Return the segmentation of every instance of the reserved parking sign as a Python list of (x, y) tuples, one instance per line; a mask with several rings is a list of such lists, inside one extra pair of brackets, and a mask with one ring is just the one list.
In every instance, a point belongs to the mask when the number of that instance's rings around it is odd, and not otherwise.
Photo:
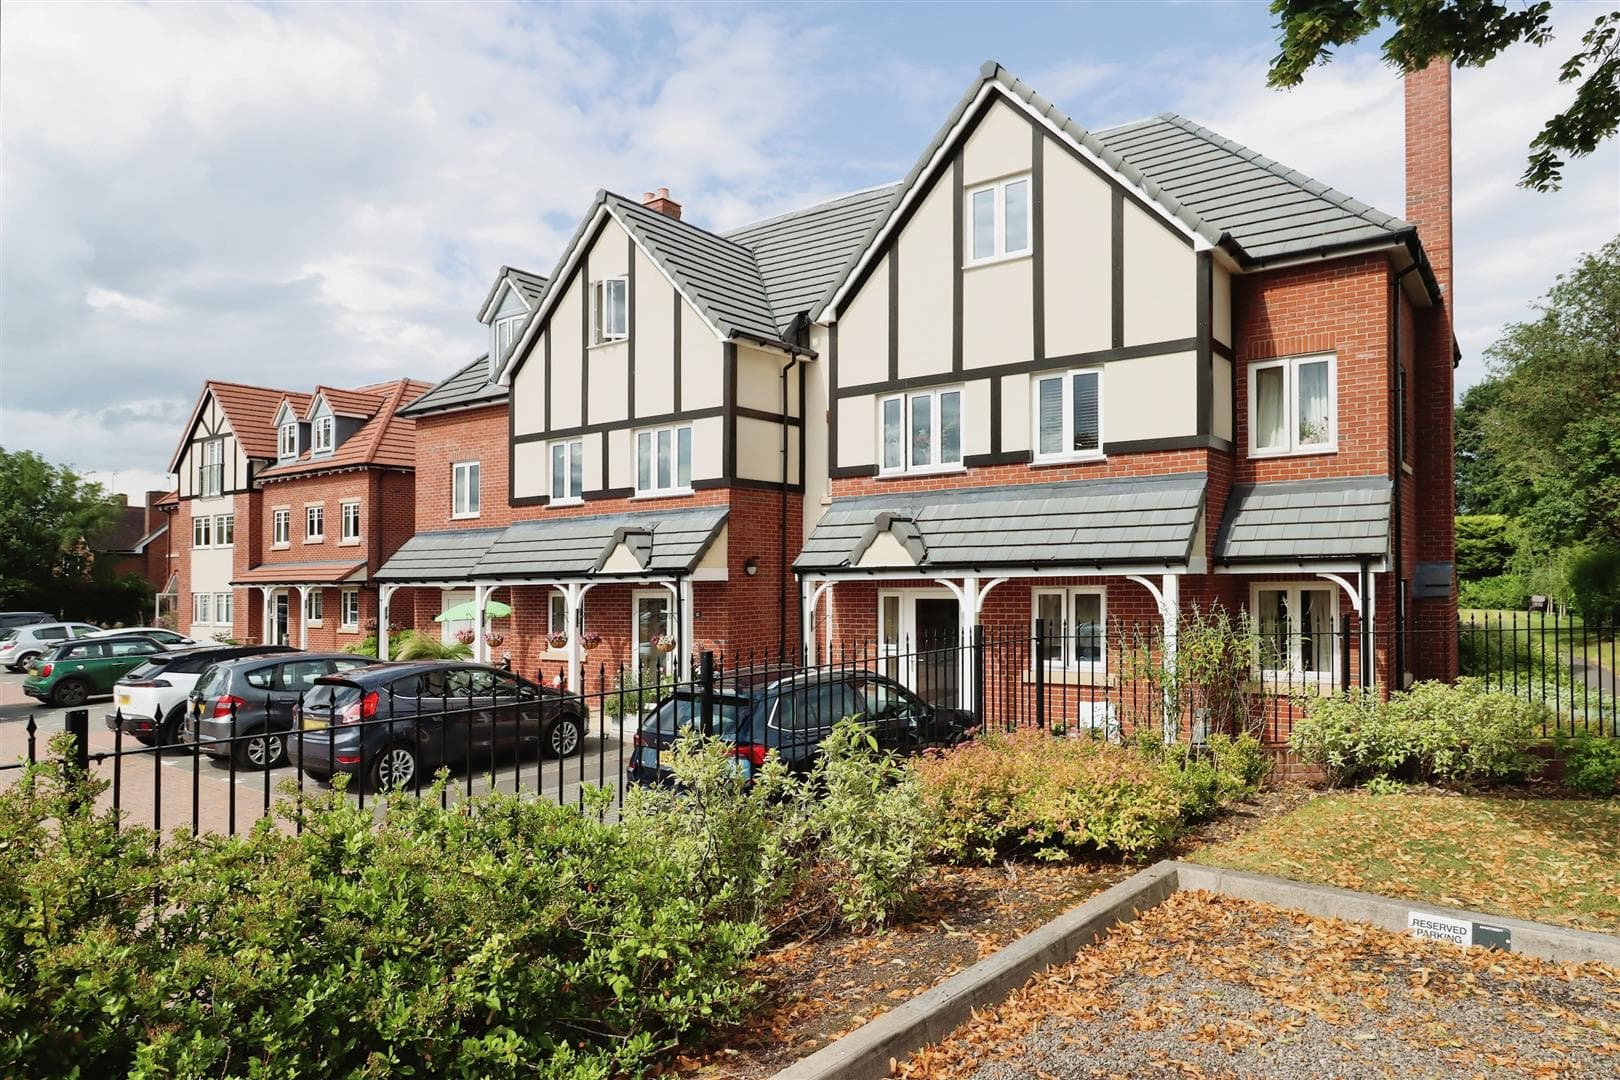
[(1511, 934), (1507, 928), (1457, 919), (1422, 911), (1408, 911), (1407, 930), (1418, 938), (1445, 941), (1464, 948), (1474, 945), (1508, 951), (1511, 947)]

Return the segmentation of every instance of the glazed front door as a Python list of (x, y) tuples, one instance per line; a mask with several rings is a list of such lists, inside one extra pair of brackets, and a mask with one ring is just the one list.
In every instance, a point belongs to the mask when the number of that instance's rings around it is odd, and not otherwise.
[(289, 641), (289, 628), (290, 600), (288, 592), (282, 591), (275, 594), (274, 601), (274, 620), (272, 642), (279, 645), (287, 645)]

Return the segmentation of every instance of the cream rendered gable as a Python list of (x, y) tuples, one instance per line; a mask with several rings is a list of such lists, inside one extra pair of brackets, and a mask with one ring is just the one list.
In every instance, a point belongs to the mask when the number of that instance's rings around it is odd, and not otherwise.
[(910, 553), (891, 531), (884, 531), (877, 534), (856, 563), (858, 568), (906, 568), (915, 566), (916, 562)]
[(619, 541), (597, 572), (601, 574), (640, 574), (646, 569), (625, 541)]
[(897, 260), (900, 267), (897, 314), (898, 374), (903, 378), (937, 370), (940, 357), (950, 359), (952, 347), (952, 327), (948, 309), (942, 313), (938, 305), (939, 297), (949, 297), (953, 281), (952, 201), (953, 186), (948, 173), (937, 181), (899, 236)]
[(700, 559), (692, 574), (693, 580), (720, 581), (727, 580), (729, 575), (728, 537), (729, 523), (723, 525)]
[(1106, 350), (1111, 346), (1111, 258), (1098, 256), (1111, 251), (1111, 193), (1109, 184), (1048, 137), (1043, 144), (1044, 217), (1046, 245), (1043, 249), (1045, 350), (1048, 355), (1069, 355)]

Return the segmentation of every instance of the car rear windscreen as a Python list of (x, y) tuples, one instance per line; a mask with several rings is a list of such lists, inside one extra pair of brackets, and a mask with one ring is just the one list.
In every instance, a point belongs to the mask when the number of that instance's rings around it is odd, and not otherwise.
[(166, 670), (164, 665), (149, 661), (145, 661), (125, 674), (124, 681), (152, 679)]
[[(696, 729), (701, 727), (703, 711), (701, 698), (696, 696), (678, 695), (665, 700), (642, 724), (642, 732), (673, 736), (686, 729)], [(752, 703), (744, 699), (716, 697), (713, 704), (714, 735), (730, 740), (736, 736), (739, 717), (745, 715)]]
[(319, 714), (340, 713), (349, 705), (358, 700), (361, 695), (361, 689), (353, 684), (341, 683), (315, 682), (303, 695), (302, 706), (305, 711)]
[(7, 641), (13, 639), (17, 636), (18, 632), (17, 627), (8, 629), (0, 630), (0, 642)]
[(203, 697), (211, 697), (224, 693), (227, 687), (229, 676), (225, 670), (216, 666), (211, 668), (203, 675), (195, 689), (196, 693)]

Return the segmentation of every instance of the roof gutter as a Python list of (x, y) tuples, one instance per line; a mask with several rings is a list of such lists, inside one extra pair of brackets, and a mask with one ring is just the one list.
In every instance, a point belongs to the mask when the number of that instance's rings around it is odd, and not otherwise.
[(735, 339), (744, 340), (759, 346), (778, 351), (795, 360), (804, 359), (818, 359), (817, 351), (807, 346), (801, 346), (747, 331), (737, 330), (730, 335)]

